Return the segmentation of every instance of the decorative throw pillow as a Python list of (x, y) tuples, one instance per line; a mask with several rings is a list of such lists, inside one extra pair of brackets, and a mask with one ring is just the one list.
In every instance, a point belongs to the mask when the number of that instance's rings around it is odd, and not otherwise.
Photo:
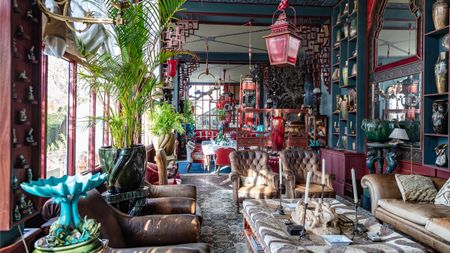
[(437, 194), (437, 191), (431, 178), (419, 175), (404, 175), (396, 174), (395, 176), (397, 183), (397, 185), (402, 195), (402, 197), (405, 202), (433, 202)]
[(450, 206), (450, 178), (449, 178), (436, 195), (435, 202), (433, 203), (443, 205)]
[(261, 176), (255, 176), (253, 177), (249, 176), (247, 177), (241, 176), (241, 182), (243, 186), (254, 185), (266, 185), (265, 179)]

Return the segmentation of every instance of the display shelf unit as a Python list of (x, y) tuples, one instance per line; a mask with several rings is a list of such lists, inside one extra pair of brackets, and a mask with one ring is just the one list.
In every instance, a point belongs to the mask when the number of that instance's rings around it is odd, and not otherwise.
[[(331, 94), (332, 100), (332, 114), (329, 121), (330, 141), (330, 148), (338, 150), (353, 152), (364, 152), (365, 148), (364, 134), (361, 128), (362, 120), (365, 116), (364, 112), (366, 107), (365, 103), (367, 70), (366, 69), (366, 1), (359, 1), (355, 10), (355, 0), (341, 0), (333, 9), (333, 15), (332, 20), (333, 24), (332, 39), (333, 46), (332, 55), (332, 67), (331, 74), (335, 71), (339, 71), (339, 79), (332, 82)], [(340, 112), (340, 107), (337, 103), (339, 96), (346, 96), (354, 90), (356, 97), (356, 110), (348, 112), (348, 117), (344, 117)], [(344, 70), (347, 61), (347, 80), (344, 80)], [(353, 33), (350, 28), (352, 23), (357, 30)], [(349, 7), (348, 13), (344, 13), (346, 3)], [(356, 73), (352, 73), (354, 64), (356, 67)], [(339, 132), (334, 131), (339, 127)], [(348, 32), (343, 31), (348, 28)]]
[[(436, 133), (433, 129), (433, 121), (432, 117), (433, 113), (433, 103), (440, 101), (446, 101), (448, 104), (449, 96), (449, 92), (438, 93), (436, 85), (435, 70), (435, 65), (438, 59), (440, 52), (448, 51), (443, 45), (444, 36), (449, 34), (449, 26), (440, 29), (436, 29), (433, 22), (432, 11), (432, 7), (436, 0), (425, 0), (424, 7), (424, 19), (423, 23), (424, 35), (423, 56), (424, 54), (423, 77), (423, 109), (422, 122), (424, 122), (423, 133), (423, 164), (428, 167), (438, 170), (449, 170), (448, 164), (446, 167), (439, 167), (435, 165), (436, 158), (435, 147), (441, 144), (449, 144), (449, 130), (445, 133)], [(450, 61), (446, 64), (450, 65)]]
[[(41, 45), (42, 29), (41, 16), (38, 7), (28, 0), (2, 0), (0, 4), (0, 8), (2, 24), (9, 24), (0, 26), (2, 46), (0, 53), (2, 60), (0, 64), (0, 94), (2, 122), (0, 126), (0, 184), (0, 205), (3, 209), (0, 213), (0, 231), (9, 231), (16, 226), (24, 223), (40, 213), (39, 199), (22, 191), (20, 187), (14, 188), (13, 183), (17, 177), (17, 185), (28, 180), (28, 169), (32, 172), (33, 180), (41, 176), (42, 125), (41, 76)], [(17, 219), (14, 210), (20, 203), (19, 199), (23, 193), (26, 197), (26, 201), (31, 200), (33, 207), (30, 212), (20, 210), (20, 219)], [(25, 158), (27, 165), (17, 169), (17, 160), (20, 155)], [(25, 110), (26, 118), (19, 119), (21, 110)], [(34, 140), (27, 139), (30, 129)], [(29, 10), (36, 19), (28, 18)], [(31, 88), (33, 96), (29, 96)]]
[(328, 140), (327, 127), (327, 119), (328, 117), (324, 115), (307, 115), (306, 120), (306, 127), (308, 135), (308, 146), (314, 149), (319, 148), (326, 147), (327, 145)]

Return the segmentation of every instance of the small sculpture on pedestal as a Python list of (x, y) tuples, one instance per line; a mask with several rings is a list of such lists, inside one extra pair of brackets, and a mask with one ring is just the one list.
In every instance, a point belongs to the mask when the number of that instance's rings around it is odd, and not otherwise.
[(24, 123), (27, 121), (26, 109), (24, 107), (23, 109), (19, 111), (18, 120), (18, 122), (23, 124)]
[[(304, 205), (303, 201), (299, 201), (297, 206), (294, 212), (292, 212), (292, 219), (296, 224), (301, 224), (304, 219), (306, 220), (305, 225), (307, 230), (309, 230), (318, 235), (340, 234), (340, 229), (337, 225), (338, 221), (338, 216), (334, 208), (328, 203), (322, 203), (315, 201), (310, 201), (309, 205), (310, 205), (315, 209), (307, 209), (305, 215), (304, 209)], [(306, 217), (303, 216), (306, 215)]]
[(27, 75), (26, 70), (24, 70), (19, 74), (18, 78), (20, 81), (29, 82), (28, 76)]
[(27, 52), (27, 60), (32, 63), (35, 64), (39, 63), (38, 62), (35, 55), (35, 48), (33, 45)]
[(35, 98), (33, 90), (33, 87), (30, 85), (28, 88), (28, 93), (27, 98), (28, 102), (35, 102)]
[(27, 17), (26, 15), (27, 19), (28, 19), (35, 23), (38, 23), (38, 20), (35, 16), (34, 18), (33, 12), (32, 10), (28, 10), (27, 13)]
[(18, 184), (19, 184), (18, 180), (16, 176), (13, 176), (12, 184), (12, 188), (13, 190), (17, 190), (18, 188)]
[(12, 130), (12, 141), (14, 146), (18, 144), (17, 143), (16, 131), (14, 127)]
[(13, 9), (15, 13), (20, 13), (20, 8), (18, 4), (17, 0), (13, 0)]
[(19, 221), (21, 220), (21, 216), (20, 212), (19, 207), (17, 204), (14, 210), (14, 221)]
[(12, 85), (12, 97), (15, 101), (17, 98), (16, 85), (14, 82)]
[(12, 48), (14, 57), (19, 58), (19, 55), (16, 43), (16, 39), (14, 37), (12, 40)]
[(24, 29), (22, 25), (19, 25), (16, 29), (15, 35), (17, 36), (15, 37), (22, 38), (28, 40), (30, 39), (30, 36), (26, 34), (25, 33)]
[(36, 143), (33, 136), (34, 129), (32, 128), (31, 127), (29, 131), (28, 131), (25, 139), (26, 143), (30, 144), (31, 145), (35, 145)]
[(19, 208), (22, 215), (28, 215), (32, 213), (33, 211), (33, 205), (31, 201), (31, 200), (26, 201), (26, 197), (24, 193), (22, 193), (19, 200)]
[(25, 155), (19, 155), (17, 158), (15, 166), (17, 168), (28, 168), (29, 166), (24, 156)]
[(32, 181), (33, 179), (33, 173), (31, 168), (28, 168), (27, 171), (27, 177), (28, 181)]

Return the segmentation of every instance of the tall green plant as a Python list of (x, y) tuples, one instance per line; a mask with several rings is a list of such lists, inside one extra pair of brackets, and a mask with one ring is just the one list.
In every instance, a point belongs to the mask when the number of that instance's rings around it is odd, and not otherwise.
[[(92, 123), (102, 122), (108, 127), (112, 136), (113, 146), (117, 148), (129, 147), (136, 144), (141, 131), (141, 116), (152, 107), (154, 102), (152, 96), (156, 88), (163, 85), (162, 79), (155, 75), (160, 65), (172, 57), (187, 52), (160, 50), (160, 39), (163, 31), (170, 26), (176, 12), (180, 11), (185, 0), (158, 0), (156, 1), (142, 1), (137, 4), (132, 4), (130, 8), (125, 10), (123, 17), (126, 24), (114, 26), (112, 34), (116, 41), (119, 54), (114, 54), (110, 52), (87, 52), (81, 42), (78, 46), (87, 60), (82, 63), (87, 70), (83, 76), (89, 84), (91, 89), (96, 92), (100, 99), (109, 96), (111, 103), (106, 116), (92, 118)], [(117, 16), (117, 11), (112, 5), (116, 0), (105, 0), (109, 17)]]
[(184, 133), (185, 130), (182, 124), (186, 121), (183, 115), (179, 113), (174, 110), (173, 106), (167, 103), (163, 103), (154, 106), (153, 110), (149, 113), (150, 127), (150, 131), (153, 135), (160, 136), (175, 132), (180, 133)]

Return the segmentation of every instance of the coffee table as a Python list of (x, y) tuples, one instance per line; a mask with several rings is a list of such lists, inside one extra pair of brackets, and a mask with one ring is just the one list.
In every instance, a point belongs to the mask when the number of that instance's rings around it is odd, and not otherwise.
[[(305, 252), (369, 252), (398, 253), (396, 252), (409, 253), (419, 253), (430, 252), (427, 248), (416, 242), (394, 231), (387, 226), (381, 224), (371, 215), (367, 212), (358, 212), (359, 223), (364, 224), (369, 231), (380, 232), (381, 236), (381, 242), (373, 242), (362, 236), (355, 236), (351, 245), (347, 246), (330, 246), (326, 244), (320, 236), (308, 232), (308, 238), (300, 240), (298, 236), (292, 236), (288, 234), (284, 220), (271, 215), (279, 204), (279, 200), (273, 199), (265, 199), (257, 200), (249, 199), (243, 201), (244, 231), (248, 248), (250, 252), (259, 253), (282, 253)], [(354, 220), (355, 216), (354, 208), (346, 205), (334, 199), (324, 199), (324, 201), (330, 203), (332, 207), (336, 208), (336, 212)], [(291, 199), (289, 200), (283, 200), (283, 205), (287, 214), (292, 210), (286, 207), (291, 203), (297, 203), (299, 199)], [(352, 228), (342, 229), (347, 237), (351, 238)]]

